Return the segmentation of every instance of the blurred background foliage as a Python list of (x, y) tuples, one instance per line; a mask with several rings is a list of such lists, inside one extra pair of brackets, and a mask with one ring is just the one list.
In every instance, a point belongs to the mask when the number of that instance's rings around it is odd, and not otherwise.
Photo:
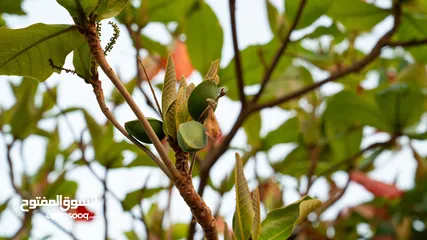
[[(427, 132), (426, 114), (427, 108), (427, 46), (421, 45), (388, 47), (367, 66), (338, 80), (340, 90), (330, 94), (317, 89), (296, 99), (279, 105), (280, 110), (290, 112), (292, 116), (270, 132), (261, 135), (261, 125), (270, 123), (258, 112), (250, 116), (243, 125), (247, 138), (247, 148), (238, 150), (243, 153), (243, 163), (282, 144), (293, 144), (294, 148), (280, 159), (268, 160), (272, 171), (271, 176), (248, 179), (259, 184), (260, 196), (263, 208), (272, 210), (284, 205), (283, 186), (277, 178), (284, 175), (294, 178), (298, 183), (300, 195), (306, 195), (316, 180), (325, 179), (328, 185), (328, 198), (321, 209), (295, 230), (293, 237), (299, 239), (425, 239), (427, 219), (427, 160), (425, 155)], [(129, 142), (116, 137), (112, 125), (106, 122), (98, 123), (84, 108), (60, 108), (57, 103), (57, 88), (25, 78), (19, 84), (9, 84), (16, 102), (13, 106), (0, 108), (0, 126), (7, 163), (15, 161), (11, 154), (11, 148), (20, 147), (31, 136), (37, 136), (47, 142), (45, 159), (35, 174), (22, 173), (11, 175), (15, 191), (29, 197), (63, 195), (74, 197), (79, 186), (65, 177), (68, 170), (87, 166), (101, 183), (106, 179), (92, 170), (94, 164), (113, 171), (118, 168), (155, 167), (154, 163)], [(374, 32), (373, 28), (379, 24), (385, 29), (391, 14), (391, 1), (331, 0), (308, 0), (300, 21), (288, 47), (273, 72), (259, 103), (267, 103), (319, 81), (313, 75), (319, 73), (323, 76), (333, 75), (365, 58), (370, 52), (356, 47), (356, 41)], [(130, 35), (138, 55), (142, 52), (143, 62), (151, 79), (164, 70), (168, 52), (172, 53), (176, 66), (176, 75), (188, 77), (195, 71), (203, 74), (207, 72), (212, 60), (220, 58), (224, 41), (223, 28), (209, 4), (196, 0), (159, 0), (155, 1), (131, 1), (116, 18), (122, 33)], [(275, 5), (265, 0), (269, 26), (274, 36), (270, 42), (246, 47), (240, 51), (246, 92), (250, 99), (259, 84), (296, 15), (299, 1), (285, 0), (283, 13)], [(122, 234), (129, 239), (156, 239), (187, 239), (189, 223), (163, 224), (166, 210), (153, 203), (147, 213), (131, 211), (141, 207), (142, 201), (163, 192), (171, 192), (171, 186), (144, 187), (130, 192), (122, 199), (110, 193), (136, 221), (143, 221), (146, 231), (142, 235), (131, 230)], [(417, 166), (413, 189), (403, 191), (393, 185), (371, 179), (367, 174), (376, 167), (375, 160), (382, 155), (401, 151), (409, 148)], [(391, 40), (395, 42), (420, 41), (427, 39), (427, 2), (420, 0), (403, 0), (401, 24)], [(372, 201), (343, 209), (334, 220), (323, 220), (322, 213), (342, 197), (351, 181), (363, 186), (375, 196)], [(72, 142), (65, 147), (56, 126), (53, 131), (46, 130), (39, 124), (46, 119), (57, 119), (77, 112), (83, 115), (88, 127), (80, 134), (76, 134)], [(226, 98), (232, 101), (239, 101), (234, 59), (220, 69), (221, 86), (227, 90)], [(172, 40), (167, 44), (162, 44), (143, 33), (143, 28), (154, 22), (166, 25)], [(129, 92), (142, 91), (148, 104), (156, 111), (150, 94), (142, 88), (148, 81), (138, 67), (138, 74), (125, 82)], [(0, 26), (7, 25), (2, 16), (6, 14), (25, 15), (20, 1), (0, 0)], [(232, 190), (234, 185), (234, 170), (218, 184), (209, 181), (209, 187), (221, 196)], [(112, 112), (125, 102), (116, 90), (106, 95)], [(386, 136), (387, 141), (362, 146), (362, 140), (373, 135)], [(200, 172), (198, 168), (206, 153), (217, 143), (213, 142), (199, 154), (194, 175), (196, 179)], [(331, 178), (338, 171), (348, 172), (348, 181), (340, 184)], [(11, 195), (0, 202), (0, 214), (7, 209)], [(220, 231), (224, 232), (224, 218), (216, 211)], [(24, 214), (23, 224), (31, 225), (31, 214)], [(368, 226), (368, 232), (357, 231), (360, 225)], [(88, 149), (95, 154), (89, 160), (85, 153)], [(129, 161), (123, 161), (128, 152), (134, 153)], [(415, 146), (420, 146), (425, 150), (420, 152)], [(163, 83), (155, 83), (159, 90)]]

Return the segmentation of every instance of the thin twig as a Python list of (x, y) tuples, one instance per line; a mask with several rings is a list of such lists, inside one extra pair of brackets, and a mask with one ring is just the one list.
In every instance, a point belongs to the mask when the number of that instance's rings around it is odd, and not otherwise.
[(138, 55), (137, 57), (137, 61), (138, 61), (140, 66), (141, 66), (143, 70), (147, 80), (150, 87), (151, 92), (155, 101), (158, 111), (160, 116), (163, 116), (161, 108), (157, 97), (156, 96), (154, 89), (151, 83), (151, 80), (148, 75), (145, 67), (142, 62), (142, 61)]
[(237, 84), (239, 92), (239, 96), (242, 107), (243, 109), (246, 105), (246, 97), (244, 91), (244, 77), (242, 71), (242, 67), (241, 62), (240, 53), (238, 45), (237, 31), (236, 22), (236, 0), (229, 0), (230, 15), (232, 32), (233, 44), (234, 53), (235, 57), (234, 59), (236, 76), (237, 78)]
[[(136, 57), (137, 79), (138, 77), (137, 86), (138, 88), (144, 96), (145, 99), (148, 106), (151, 108), (161, 117), (163, 116), (160, 108), (157, 108), (157, 111), (156, 107), (151, 100), (148, 95), (143, 89), (141, 85), (144, 81), (140, 67), (139, 60), (138, 60), (140, 56), (140, 49), (142, 48), (141, 43), (141, 39), (140, 35), (142, 29), (138, 29), (137, 31), (133, 31), (130, 25), (126, 23), (126, 28), (131, 38), (133, 39), (135, 47), (136, 53)], [(147, 73), (145, 72), (145, 74), (148, 81), (150, 85), (150, 87), (152, 87)], [(145, 71), (145, 67), (144, 69), (143, 67), (144, 71)], [(155, 96), (154, 93), (153, 96)]]
[(351, 181), (349, 176), (347, 181), (345, 185), (341, 191), (334, 197), (331, 198), (323, 204), (323, 206), (317, 211), (318, 215), (319, 215), (325, 211), (334, 204), (340, 199), (343, 197), (348, 188)]
[(272, 101), (257, 105), (253, 107), (252, 111), (258, 111), (267, 108), (273, 107), (288, 101), (295, 99), (320, 87), (327, 83), (337, 80), (351, 73), (357, 72), (361, 70), (377, 58), (381, 53), (382, 48), (388, 45), (389, 41), (392, 36), (397, 30), (400, 24), (401, 20), (401, 10), (400, 1), (397, 1), (394, 5), (393, 9), (394, 23), (392, 28), (378, 40), (377, 44), (374, 47), (369, 54), (359, 61), (353, 64), (346, 68), (344, 68), (325, 79), (303, 88), (299, 90), (284, 96), (278, 98)]
[(319, 176), (325, 176), (330, 174), (338, 170), (343, 166), (347, 165), (349, 166), (355, 162), (353, 161), (355, 161), (366, 152), (373, 149), (381, 147), (386, 147), (394, 143), (396, 140), (398, 136), (393, 136), (387, 141), (374, 143), (366, 147), (355, 154), (349, 157), (344, 160), (337, 163), (333, 165), (329, 168), (320, 173), (319, 172)]
[(288, 45), (290, 42), (290, 37), (295, 28), (296, 28), (303, 11), (306, 4), (306, 0), (301, 0), (301, 1), (294, 20), (282, 44), (279, 49), (276, 53), (270, 66), (266, 72), (261, 83), (260, 89), (254, 97), (252, 101), (254, 103), (256, 103), (261, 96), (267, 84), (271, 79), (271, 77), (279, 62)]
[(319, 157), (320, 150), (318, 146), (314, 146), (309, 148), (308, 151), (310, 151), (310, 156), (311, 164), (307, 174), (307, 187), (305, 193), (302, 194), (303, 196), (308, 194), (310, 189), (312, 186), (314, 182), (313, 180), (313, 176), (317, 168)]
[(9, 176), (11, 183), (12, 186), (16, 193), (17, 193), (22, 196), (23, 193), (22, 192), (16, 184), (15, 181), (14, 174), (14, 170), (13, 163), (11, 155), (11, 150), (15, 141), (13, 139), (11, 143), (7, 143), (5, 138), (3, 134), (2, 135), (4, 140), (6, 144), (6, 157), (8, 165), (10, 170), (9, 172)]
[[(90, 163), (85, 157), (85, 149), (81, 146), (83, 146), (83, 139), (81, 139), (80, 142), (80, 149), (82, 152), (82, 159), (85, 163), (89, 170), (98, 181), (102, 184), (103, 184), (103, 179), (99, 176), (98, 175), (93, 168)], [(140, 220), (144, 225), (146, 229), (147, 227), (144, 217), (138, 217), (131, 211), (129, 211), (129, 213), (135, 221), (136, 220)], [(122, 200), (110, 189), (109, 189), (107, 185), (106, 189), (114, 199), (120, 203), (122, 203)]]
[(105, 176), (103, 180), (102, 181), (103, 189), (103, 193), (102, 197), (103, 201), (103, 210), (104, 228), (105, 226), (104, 233), (104, 239), (107, 240), (108, 240), (108, 225), (107, 206), (107, 194), (108, 190), (107, 186), (108, 170), (110, 169), (106, 168), (105, 171)]

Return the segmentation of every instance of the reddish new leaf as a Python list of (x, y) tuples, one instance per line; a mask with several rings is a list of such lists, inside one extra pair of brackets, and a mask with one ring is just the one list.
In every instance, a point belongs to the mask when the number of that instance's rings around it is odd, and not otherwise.
[(373, 194), (377, 197), (382, 197), (390, 199), (393, 199), (401, 197), (404, 193), (402, 190), (400, 190), (394, 186), (389, 184), (384, 183), (370, 178), (365, 174), (359, 171), (355, 171), (350, 174), (350, 179), (355, 182), (359, 183), (361, 185), (367, 190)]
[[(174, 61), (175, 63), (175, 69), (177, 80), (178, 81), (180, 81), (182, 76), (186, 78), (190, 76), (193, 72), (194, 68), (191, 63), (187, 49), (186, 44), (178, 40), (174, 42), (173, 49), (171, 53)], [(162, 59), (162, 63), (165, 67), (166, 63), (166, 59)]]

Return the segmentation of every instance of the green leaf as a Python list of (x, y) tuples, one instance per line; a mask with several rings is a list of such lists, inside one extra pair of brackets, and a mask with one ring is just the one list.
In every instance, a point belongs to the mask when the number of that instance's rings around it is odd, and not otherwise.
[(170, 238), (173, 239), (185, 239), (188, 235), (188, 231), (189, 229), (188, 224), (182, 223), (176, 223), (171, 226), (170, 226), (169, 230), (172, 237)]
[(90, 51), (90, 49), (87, 43), (83, 43), (83, 44), (76, 48), (73, 52), (73, 63), (75, 70), (79, 75), (83, 76), (85, 81), (87, 82), (91, 79), (92, 75), (91, 70), (92, 55)]
[(214, 59), (219, 59), (221, 55), (223, 43), (223, 32), (220, 24), (215, 14), (208, 4), (201, 2), (197, 8), (193, 8), (187, 20), (187, 25), (185, 31), (187, 37), (186, 44), (188, 48), (188, 51), (192, 64), (201, 74), (208, 73), (210, 66), (210, 62)]
[(279, 172), (286, 175), (287, 174), (296, 177), (306, 174), (306, 170), (308, 165), (309, 159), (307, 152), (307, 149), (303, 146), (299, 145), (289, 153), (282, 161), (278, 162), (272, 164), (272, 166), (275, 171), (275, 172)]
[(254, 218), (252, 224), (251, 230), (251, 234), (252, 240), (258, 240), (260, 236), (261, 232), (261, 222), (260, 203), (260, 198), (259, 187), (257, 187), (252, 193), (251, 195), (253, 208), (254, 210)]
[(389, 10), (383, 9), (377, 7), (372, 4), (369, 4), (364, 1), (344, 0), (346, 1), (338, 0), (333, 0), (333, 2), (327, 13), (332, 19), (340, 22), (349, 30), (359, 32), (369, 31), (373, 27), (384, 19), (390, 14)]
[(5, 202), (4, 200), (4, 202), (0, 204), (0, 216), (1, 214), (7, 207), (10, 200), (10, 197), (8, 200), (7, 198)]
[(179, 125), (178, 134), (178, 144), (181, 149), (186, 152), (196, 152), (206, 147), (208, 139), (205, 128), (200, 122), (194, 121), (189, 121)]
[(48, 78), (54, 71), (48, 62), (51, 58), (55, 66), (63, 66), (66, 57), (71, 51), (84, 42), (84, 36), (79, 33), (76, 26), (64, 25), (48, 25), (39, 23), (22, 29), (11, 29), (4, 27), (0, 28), (0, 55), (0, 75), (17, 75), (30, 77), (42, 82)]
[(277, 8), (271, 3), (271, 0), (265, 0), (267, 11), (267, 12), (269, 23), (270, 28), (273, 34), (276, 34), (278, 30), (279, 24), (280, 26), (280, 21), (283, 21), (282, 17), (279, 12)]
[(50, 199), (56, 197), (56, 195), (61, 195), (66, 196), (72, 198), (74, 198), (78, 185), (77, 183), (73, 181), (69, 181), (65, 179), (66, 172), (62, 172), (53, 182), (49, 183), (46, 190), (45, 191), (43, 196), (44, 196), (48, 199)]
[[(307, 2), (304, 8), (298, 24), (296, 29), (304, 28), (309, 26), (321, 16), (326, 13), (334, 0), (312, 0)], [(285, 11), (288, 22), (292, 23), (294, 20), (301, 2), (300, 0), (295, 0), (291, 1), (285, 1)]]
[(93, 148), (94, 148), (95, 154), (99, 154), (102, 150), (103, 136), (103, 132), (104, 132), (102, 128), (96, 121), (87, 111), (83, 111), (84, 116), (87, 126), (88, 129), (91, 136)]
[(189, 95), (187, 95), (187, 84), (185, 79), (183, 78), (181, 81), (177, 96), (176, 108), (175, 117), (176, 125), (176, 129), (178, 129), (179, 125), (186, 122), (191, 120), (191, 117), (188, 111), (188, 107), (187, 104)]
[[(273, 39), (273, 40), (266, 44), (262, 45), (253, 45), (248, 47), (242, 51), (240, 53), (242, 61), (242, 69), (245, 79), (245, 85), (248, 86), (259, 84), (264, 74), (266, 68), (265, 64), (273, 58), (276, 52), (280, 45), (279, 41), (277, 39)], [(237, 95), (236, 86), (236, 76), (235, 72), (234, 59), (227, 65), (227, 67), (223, 69), (222, 68), (219, 74), (222, 80), (221, 85), (228, 87), (226, 96), (234, 100), (238, 99)], [(291, 58), (286, 56), (282, 56), (272, 76), (272, 81), (282, 74), (284, 69), (291, 63)], [(293, 48), (292, 43), (289, 48), (289, 50)]]
[(148, 21), (153, 22), (160, 22), (167, 23), (172, 21), (181, 22), (185, 17), (189, 10), (194, 4), (196, 0), (188, 0), (184, 1), (180, 0), (158, 0), (152, 1), (142, 1), (143, 11), (143, 15), (146, 16)]
[(360, 146), (363, 135), (363, 126), (368, 125), (374, 127), (380, 130), (390, 130), (391, 126), (387, 120), (381, 112), (380, 108), (374, 102), (363, 99), (352, 92), (342, 91), (329, 99), (324, 115), (325, 132), (335, 160), (339, 161), (355, 154), (360, 151)]
[(129, 0), (102, 0), (101, 6), (97, 9), (96, 13), (98, 16), (97, 15), (97, 20), (101, 20), (110, 18), (114, 17), (120, 13), (123, 9), (129, 2)]
[(391, 129), (391, 126), (384, 117), (385, 117), (381, 112), (380, 108), (374, 102), (363, 99), (352, 92), (347, 91), (343, 91), (335, 95), (330, 98), (327, 104), (327, 109), (325, 110), (324, 117), (327, 118), (334, 123), (338, 122), (347, 124), (356, 123), (363, 125), (368, 125), (376, 128), (380, 130), (384, 130), (386, 131)]
[(220, 61), (219, 59), (216, 60), (211, 62), (211, 65), (208, 72), (204, 78), (204, 80), (211, 80), (215, 82), (217, 84), (219, 84), (220, 78), (219, 80), (218, 72)]
[(1, 14), (0, 15), (0, 27), (6, 26), (6, 23)]
[(299, 134), (298, 129), (299, 129), (299, 125), (297, 117), (294, 117), (287, 120), (277, 128), (277, 129), (270, 132), (264, 137), (262, 139), (262, 146), (263, 150), (267, 151), (277, 144), (286, 143), (297, 142)]
[(125, 235), (128, 240), (138, 240), (140, 239), (137, 234), (133, 231), (128, 231), (123, 233), (125, 234)]
[(158, 204), (154, 203), (155, 204), (152, 204), (150, 209), (148, 213), (146, 215), (146, 224), (150, 233), (156, 239), (164, 239), (163, 234), (164, 236), (164, 231), (162, 227), (163, 225), (164, 211), (160, 209), (159, 210)]
[(423, 113), (423, 109), (421, 108), (414, 107), (414, 103), (421, 103), (426, 100), (426, 96), (421, 92), (419, 88), (403, 83), (399, 83), (377, 93), (376, 97), (376, 101), (381, 111), (384, 115), (387, 122), (392, 126), (393, 131), (399, 131), (406, 127), (408, 127), (418, 123)]
[(328, 26), (329, 27), (323, 26), (319, 26), (312, 32), (304, 37), (305, 38), (316, 39), (323, 36), (328, 35), (334, 37), (335, 43), (339, 43), (343, 41), (347, 36), (345, 33), (340, 30), (335, 22)]
[(325, 129), (326, 135), (328, 139), (329, 145), (333, 152), (334, 159), (338, 161), (343, 160), (355, 154), (360, 151), (360, 146), (363, 136), (363, 128), (354, 124), (338, 122), (336, 122), (326, 119), (325, 122)]
[[(264, 92), (259, 101), (262, 102), (267, 102), (283, 96), (301, 89), (305, 86), (312, 84), (314, 82), (311, 74), (306, 68), (299, 66), (294, 66), (292, 65), (282, 69), (282, 73), (275, 78), (267, 84)], [(287, 103), (279, 105), (281, 108), (288, 109), (292, 109), (298, 106), (298, 101), (292, 101)], [(316, 93), (312, 92), (302, 97), (306, 98), (311, 104), (316, 100)]]
[(127, 194), (126, 195), (125, 199), (121, 202), (124, 211), (129, 211), (134, 207), (140, 204), (140, 203), (143, 199), (147, 199), (155, 195), (166, 188), (164, 187), (157, 187), (155, 188), (144, 188), (133, 191)]
[(167, 110), (165, 115), (164, 118), (163, 130), (166, 134), (166, 135), (171, 137), (172, 139), (176, 139), (177, 137), (177, 131), (175, 119), (176, 101), (176, 100), (172, 102), (172, 103)]
[(297, 115), (299, 122), (299, 131), (301, 132), (303, 143), (308, 146), (312, 146), (316, 145), (320, 142), (321, 136), (321, 125), (320, 120), (315, 114), (304, 112), (306, 111), (298, 111)]
[[(403, 12), (402, 17), (401, 24), (398, 29), (394, 37), (396, 41), (403, 41), (422, 40), (427, 37), (427, 33), (424, 28), (427, 23), (427, 15), (423, 14), (410, 14), (406, 12)], [(420, 61), (426, 63), (427, 61), (427, 45), (421, 45), (413, 47), (407, 49), (408, 52), (410, 52), (416, 61)]]
[[(152, 143), (152, 142), (145, 129), (138, 119), (134, 119), (136, 120), (126, 122), (125, 124), (125, 128), (128, 133), (133, 137), (141, 142), (146, 143)], [(163, 122), (157, 119), (149, 117), (147, 117), (147, 119), (151, 127), (158, 138), (159, 140), (163, 140), (166, 136), (163, 130)]]
[(243, 127), (247, 136), (247, 143), (253, 147), (257, 147), (261, 145), (260, 130), (261, 132), (261, 121), (262, 121), (261, 117), (260, 112), (256, 112), (256, 113), (250, 115), (245, 122), (244, 121)]
[(25, 15), (26, 13), (22, 10), (21, 6), (22, 4), (22, 0), (1, 0), (0, 3), (0, 13), (14, 14), (21, 15)]
[(41, 114), (39, 114), (35, 106), (35, 97), (37, 88), (39, 83), (35, 80), (24, 77), (21, 82), (20, 86), (11, 85), (15, 95), (16, 103), (10, 110), (6, 112), (4, 121), (6, 123), (10, 123), (12, 136), (17, 139), (24, 139), (30, 135), (34, 133), (37, 127), (37, 122), (40, 120)]
[(312, 199), (306, 196), (298, 201), (285, 207), (277, 209), (268, 213), (266, 219), (262, 223), (262, 230), (260, 238), (262, 240), (271, 240), (275, 239), (279, 240), (286, 239), (291, 235), (296, 225), (300, 223), (310, 212), (321, 206), (321, 201), (316, 199)]
[(57, 99), (57, 87), (55, 87), (49, 90), (47, 88), (46, 90), (43, 94), (42, 105), (40, 109), (41, 112), (43, 112), (47, 111), (51, 109), (55, 106)]
[[(73, 18), (81, 18), (78, 4), (79, 3), (85, 17), (88, 17), (95, 9), (98, 3), (98, 0), (56, 0), (59, 4), (65, 8)], [(108, 0), (101, 0), (104, 2), (108, 2)]]
[(252, 223), (254, 218), (254, 210), (252, 204), (251, 196), (244, 173), (242, 161), (240, 157), (236, 152), (235, 184), (236, 194), (236, 209), (233, 218), (233, 227), (237, 240), (247, 240), (250, 236), (252, 227)]
[(164, 84), (162, 92), (162, 110), (164, 122), (166, 123), (166, 115), (170, 105), (177, 99), (176, 86), (176, 77), (175, 66), (174, 61), (171, 54), (169, 54), (167, 61), (166, 67), (166, 71), (165, 75)]
[(415, 64), (410, 64), (403, 68), (399, 73), (396, 79), (400, 82), (416, 85), (423, 88), (427, 88), (427, 70), (425, 66), (425, 64), (419, 63), (413, 63)]
[(151, 55), (153, 55), (157, 54), (162, 57), (166, 57), (168, 55), (168, 51), (166, 46), (165, 46), (159, 42), (152, 39), (144, 34), (141, 34), (141, 39), (142, 47), (148, 51)]
[(147, 155), (143, 154), (144, 155), (140, 154), (131, 162), (127, 165), (126, 166), (127, 168), (143, 166), (141, 167), (157, 167), (157, 166), (153, 160)]

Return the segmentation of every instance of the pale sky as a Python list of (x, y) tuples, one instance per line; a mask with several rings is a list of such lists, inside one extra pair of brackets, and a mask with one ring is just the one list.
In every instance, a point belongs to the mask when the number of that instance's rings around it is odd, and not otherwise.
[[(237, 21), (239, 42), (242, 49), (249, 45), (269, 42), (272, 36), (268, 26), (264, 0), (239, 0), (237, 4)], [(47, 81), (50, 87), (59, 84), (58, 102), (61, 107), (82, 106), (92, 113), (99, 122), (105, 122), (104, 117), (99, 109), (90, 86), (74, 76), (64, 73), (60, 75), (54, 73)], [(373, 178), (391, 183), (397, 179), (397, 186), (402, 189), (410, 189), (413, 185), (412, 177), (416, 166), (408, 148), (396, 154), (385, 153), (374, 163), (381, 170), (375, 170), (370, 174)], [(39, 22), (50, 24), (72, 24), (72, 20), (67, 11), (53, 0), (25, 0), (23, 7), (28, 14), (24, 17), (6, 16), (6, 21), (11, 28), (20, 28)], [(112, 170), (109, 175), (109, 187), (122, 199), (127, 193), (142, 187), (147, 175), (151, 175), (149, 186), (167, 185), (167, 179), (160, 170), (135, 168)], [(134, 50), (125, 29), (121, 27), (122, 33), (112, 53), (108, 54), (108, 60), (125, 82), (135, 76)], [(123, 212), (119, 203), (110, 197), (108, 201), (109, 233), (111, 239), (125, 239), (123, 232), (134, 229), (141, 235), (144, 230), (139, 222), (133, 226), (131, 217)], [(104, 230), (101, 206), (92, 209), (99, 217), (92, 222), (75, 224), (66, 219), (57, 220), (61, 225), (74, 232), (78, 239), (102, 239)], [(84, 199), (102, 195), (101, 185), (91, 174), (85, 166), (68, 172), (67, 178), (78, 182), (77, 199)], [(206, 0), (217, 15), (224, 30), (224, 44), (221, 65), (226, 66), (233, 55), (228, 7), (228, 0)], [(334, 218), (339, 210), (346, 206), (352, 206), (372, 199), (372, 195), (356, 184), (351, 184), (346, 194), (336, 205), (325, 214), (327, 218)], [(30, 137), (25, 144), (25, 159), (30, 173), (34, 173), (43, 161), (46, 141), (38, 137)], [(0, 236), (14, 234), (20, 225), (20, 220), (11, 212), (21, 215), (19, 208), (20, 199), (15, 197), (8, 209), (0, 218)], [(226, 99), (221, 99), (216, 114), (223, 132), (228, 132), (241, 106)], [(53, 239), (70, 239), (41, 214), (33, 218), (33, 235), (35, 240), (53, 232)], [(180, 222), (188, 223), (191, 217), (189, 209), (176, 191), (172, 203), (171, 216), (166, 217), (165, 224)], [(262, 112), (263, 121), (262, 128), (263, 135), (277, 127), (292, 115), (276, 109), (267, 109)], [(0, 203), (4, 202), (12, 192), (10, 185), (5, 155), (4, 143), (0, 140)], [(216, 176), (211, 180), (217, 184), (234, 166), (234, 151), (228, 151), (214, 167), (211, 176)], [(390, 28), (391, 19), (386, 19), (383, 23), (377, 26), (371, 34), (363, 37), (356, 43), (361, 50), (368, 51), (373, 46), (375, 39)], [(15, 81), (20, 78), (2, 76), (0, 80), (0, 104), (6, 107), (14, 103), (7, 80)], [(289, 177), (280, 177), (285, 189), (284, 198), (287, 204), (298, 199), (295, 180)], [(234, 190), (225, 195), (221, 210), (230, 226), (235, 206)], [(151, 24), (143, 31), (155, 39), (167, 44), (170, 39), (161, 24)], [(293, 144), (282, 144), (274, 148), (269, 154), (270, 158), (277, 161), (293, 148)], [(309, 194), (325, 201), (328, 189), (324, 181), (320, 179)], [(79, 133), (85, 126), (81, 113), (73, 113), (68, 116), (73, 124), (74, 132)], [(268, 165), (264, 154), (258, 154), (259, 174), (264, 177), (271, 175), (272, 171)], [(64, 146), (72, 140), (72, 136), (63, 119), (60, 119), (60, 133)], [(121, 123), (135, 118), (127, 107), (120, 107), (115, 114)], [(204, 198), (214, 212), (217, 205), (218, 196), (207, 187)], [(245, 169), (245, 174), (250, 183), (250, 188), (254, 189), (254, 161), (250, 160)], [(241, 129), (233, 141), (231, 145), (245, 148), (246, 136)], [(135, 91), (135, 99), (141, 106), (147, 116), (154, 116), (153, 112), (148, 108), (139, 92)], [(329, 84), (321, 89), (324, 94), (333, 94), (341, 89), (340, 84)], [(16, 171), (22, 171), (19, 148), (13, 148)], [(107, 96), (113, 87), (104, 74), (100, 76)], [(364, 139), (363, 146), (379, 140), (387, 139), (387, 134), (373, 138)], [(112, 32), (107, 24), (103, 24), (103, 39), (108, 41)], [(167, 194), (163, 193), (151, 200), (165, 206)], [(347, 178), (345, 173), (335, 173), (334, 178), (341, 186)], [(311, 71), (315, 80), (323, 79), (327, 75), (319, 71)], [(427, 154), (427, 147), (419, 143), (415, 144), (422, 154)], [(47, 129), (53, 129), (53, 121), (44, 121), (41, 125)], [(193, 73), (189, 80), (197, 83), (201, 78), (198, 73)], [(283, 0), (275, 0), (276, 5), (283, 12)], [(66, 67), (72, 68), (71, 55), (67, 57)], [(370, 80), (363, 82), (368, 86), (376, 81), (374, 75)], [(103, 176), (103, 168), (95, 167), (98, 175)], [(46, 208), (44, 212), (59, 212), (60, 210)], [(321, 19), (318, 24), (328, 24), (328, 19)], [(147, 213), (150, 200), (143, 204)], [(156, 80), (161, 81), (163, 74), (157, 76)], [(373, 129), (366, 129), (366, 133), (371, 133)]]

